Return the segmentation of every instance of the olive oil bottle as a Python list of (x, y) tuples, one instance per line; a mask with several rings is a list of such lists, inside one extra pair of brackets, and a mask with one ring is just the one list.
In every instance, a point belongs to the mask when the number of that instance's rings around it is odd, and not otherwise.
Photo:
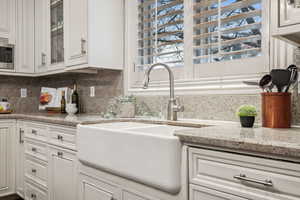
[(61, 104), (61, 113), (64, 113), (62, 114), (66, 113), (66, 102), (65, 91), (62, 91)]

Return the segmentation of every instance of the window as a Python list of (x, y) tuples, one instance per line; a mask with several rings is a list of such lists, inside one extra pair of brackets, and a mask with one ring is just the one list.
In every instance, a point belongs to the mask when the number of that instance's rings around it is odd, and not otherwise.
[(151, 64), (159, 62), (166, 63), (173, 67), (179, 67), (183, 65), (183, 41), (184, 37), (183, 28), (183, 0), (139, 0), (139, 23), (138, 54), (138, 66), (142, 71)]
[(261, 52), (261, 0), (229, 0), (225, 1), (211, 0), (196, 0), (194, 3), (194, 36), (193, 34), (194, 42), (194, 63), (199, 64), (218, 62), (260, 56)]
[[(175, 76), (177, 86), (183, 86), (197, 84), (207, 85), (212, 82), (219, 85), (224, 84), (224, 80), (238, 79), (257, 76), (260, 74), (269, 70), (269, 0), (127, 0), (127, 50), (129, 51), (127, 63), (130, 85), (129, 87), (134, 87), (139, 88), (145, 69), (154, 63), (161, 62), (166, 63), (171, 66)], [(164, 69), (157, 69), (151, 74), (152, 86), (160, 87), (167, 84), (166, 73), (161, 71)]]

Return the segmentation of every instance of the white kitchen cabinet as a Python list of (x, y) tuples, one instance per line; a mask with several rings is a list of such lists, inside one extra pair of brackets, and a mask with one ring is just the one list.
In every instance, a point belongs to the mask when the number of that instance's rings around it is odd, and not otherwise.
[(88, 13), (87, 4), (88, 0), (65, 0), (65, 7), (64, 11), (65, 21), (64, 28), (65, 26), (65, 35), (64, 37), (66, 66), (72, 66), (79, 65), (87, 63), (87, 29)]
[(189, 172), (190, 194), (191, 200), (195, 200), (210, 199), (214, 200), (233, 199), (249, 199), (264, 200), (268, 199), (279, 200), (294, 200), (300, 198), (300, 193), (299, 189), (300, 185), (300, 169), (299, 164), (280, 161), (256, 157), (210, 150), (194, 148), (189, 148)]
[(4, 196), (6, 195), (15, 193), (15, 151), (16, 147), (15, 142), (15, 121), (10, 121), (2, 120), (4, 121), (0, 121), (0, 196)]
[(34, 59), (35, 53), (35, 33), (34, 35), (35, 27), (34, 23), (35, 18), (35, 14), (34, 10), (35, 0), (17, 0), (17, 36), (15, 49), (16, 53), (16, 72), (23, 73), (34, 73), (35, 57)]
[(123, 70), (124, 39), (124, 4), (123, 0), (116, 0), (112, 1), (102, 0), (65, 0), (66, 7), (65, 12), (65, 65), (71, 69), (77, 69), (90, 67), (95, 68), (102, 68), (119, 70)]
[(272, 0), (271, 3), (271, 9), (272, 15), (271, 19), (272, 29), (272, 35), (278, 38), (288, 42), (296, 46), (300, 46), (300, 1), (298, 0)]
[(35, 21), (34, 19), (35, 27), (35, 41), (34, 39), (35, 45), (35, 69), (36, 73), (46, 72), (50, 63), (50, 49), (49, 44), (50, 38), (49, 34), (50, 28), (50, 12), (49, 7), (50, 9), (50, 4), (49, 0), (35, 0), (34, 10), (35, 14)]
[(7, 38), (9, 42), (9, 44), (15, 44), (15, 40), (16, 22), (16, 0), (0, 0), (0, 38)]
[(25, 155), (24, 148), (24, 138), (25, 128), (22, 121), (17, 123), (16, 138), (16, 180), (16, 193), (23, 198), (24, 198), (24, 172), (25, 174), (24, 167), (24, 153)]
[(50, 146), (49, 149), (49, 195), (50, 200), (64, 200), (68, 199), (77, 200), (77, 161), (76, 156), (74, 152), (63, 149)]

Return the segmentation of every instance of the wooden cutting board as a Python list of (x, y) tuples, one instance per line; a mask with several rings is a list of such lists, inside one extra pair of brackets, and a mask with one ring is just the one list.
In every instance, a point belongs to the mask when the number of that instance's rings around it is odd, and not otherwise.
[(0, 114), (11, 114), (12, 112), (12, 110), (7, 110), (3, 111), (0, 111)]

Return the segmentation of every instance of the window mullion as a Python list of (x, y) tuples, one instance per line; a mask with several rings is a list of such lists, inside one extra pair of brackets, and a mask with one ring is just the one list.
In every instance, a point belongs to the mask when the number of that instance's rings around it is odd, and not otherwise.
[(218, 57), (220, 57), (221, 51), (221, 1), (223, 0), (218, 0)]

